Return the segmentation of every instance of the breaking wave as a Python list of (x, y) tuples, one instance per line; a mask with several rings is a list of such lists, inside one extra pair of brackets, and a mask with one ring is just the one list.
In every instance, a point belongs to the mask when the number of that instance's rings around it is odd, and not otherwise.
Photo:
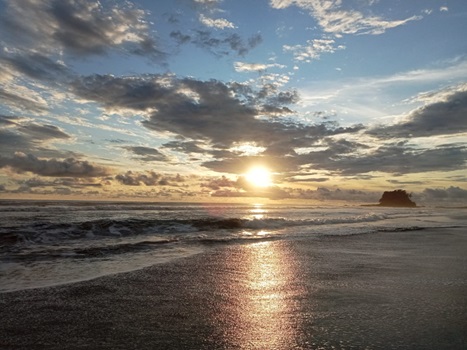
[(45, 243), (49, 244), (76, 239), (90, 239), (98, 237), (123, 237), (145, 235), (154, 235), (179, 239), (185, 234), (204, 232), (219, 232), (249, 230), (253, 231), (270, 230), (278, 230), (289, 227), (371, 222), (386, 219), (384, 214), (366, 214), (353, 217), (339, 217), (293, 220), (282, 218), (251, 219), (237, 218), (217, 218), (153, 220), (135, 219), (103, 219), (74, 223), (57, 223), (39, 222), (21, 226), (0, 228), (0, 241), (2, 245)]

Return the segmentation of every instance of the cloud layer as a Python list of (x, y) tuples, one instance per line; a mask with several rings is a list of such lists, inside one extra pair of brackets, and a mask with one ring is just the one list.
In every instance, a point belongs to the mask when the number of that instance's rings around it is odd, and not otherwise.
[(111, 49), (121, 48), (134, 54), (150, 56), (157, 60), (163, 55), (158, 49), (153, 39), (149, 33), (144, 11), (136, 8), (131, 3), (126, 2), (121, 5), (115, 4), (111, 7), (104, 7), (98, 2), (92, 2), (81, 0), (47, 0), (43, 1), (29, 0), (16, 1), (8, 0), (6, 4), (6, 10), (2, 17), (2, 27), (8, 36), (20, 41), (23, 47), (33, 48), (37, 52), (48, 53), (63, 51), (68, 54), (82, 56), (98, 54), (102, 54)]
[[(1, 0), (0, 24), (2, 49), (0, 58), (0, 192), (7, 193), (54, 194), (70, 195), (92, 191), (97, 194), (144, 197), (150, 193), (165, 196), (262, 197), (274, 199), (344, 200), (351, 198), (368, 201), (380, 192), (338, 189), (337, 183), (364, 181), (381, 186), (418, 186), (420, 199), (462, 198), (467, 156), (467, 109), (466, 64), (463, 56), (450, 57), (450, 64), (437, 57), (420, 69), (403, 70), (402, 62), (393, 62), (382, 53), (372, 65), (366, 61), (379, 42), (391, 43), (389, 32), (399, 41), (402, 37), (400, 31), (423, 22), (421, 16), (448, 15), (450, 8), (396, 11), (378, 11), (386, 5), (379, 1), (305, 0), (268, 0), (248, 5), (252, 8), (266, 8), (265, 17), (239, 16), (237, 7), (218, 0), (194, 0), (155, 2), (60, 0)], [(259, 163), (273, 171), (274, 185), (268, 188), (255, 188), (244, 178), (245, 170)], [(384, 101), (388, 90), (403, 90), (406, 96)], [(413, 46), (405, 52), (412, 63), (420, 61)], [(375, 78), (369, 73), (375, 66), (384, 66)], [(436, 188), (425, 181), (433, 174), (435, 186), (448, 185)], [(361, 99), (372, 106), (356, 106)], [(286, 28), (281, 35), (277, 34), (278, 26)], [(354, 51), (360, 45), (368, 51)], [(447, 67), (443, 69), (427, 69), (431, 66)]]
[(374, 35), (383, 34), (386, 30), (407, 24), (408, 22), (421, 19), (421, 16), (412, 16), (408, 18), (400, 20), (388, 20), (381, 17), (369, 14), (368, 15), (356, 10), (343, 8), (343, 0), (270, 0), (270, 3), (273, 8), (282, 9), (292, 6), (297, 6), (306, 10), (314, 17), (325, 32), (332, 33), (336, 35), (347, 34), (370, 34)]
[(0, 168), (7, 167), (18, 173), (29, 172), (38, 175), (50, 177), (97, 177), (104, 176), (110, 173), (109, 169), (91, 163), (87, 161), (82, 161), (72, 158), (68, 158), (63, 160), (53, 159), (40, 159), (30, 154), (25, 154), (17, 151), (14, 156), (10, 158), (4, 157), (0, 157)]

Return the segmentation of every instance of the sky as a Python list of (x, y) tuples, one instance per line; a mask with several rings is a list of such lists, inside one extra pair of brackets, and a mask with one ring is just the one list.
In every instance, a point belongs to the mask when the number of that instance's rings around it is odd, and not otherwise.
[(467, 2), (463, 0), (143, 0), (128, 1), (42, 0), (0, 0), (0, 198), (9, 198), (168, 201), (332, 201), (375, 202), (385, 190), (404, 189), (413, 194), (417, 203), (467, 204)]

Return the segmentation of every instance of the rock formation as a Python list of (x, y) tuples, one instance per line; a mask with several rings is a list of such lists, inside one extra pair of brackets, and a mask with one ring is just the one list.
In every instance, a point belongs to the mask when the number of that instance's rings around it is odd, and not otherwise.
[(389, 191), (385, 191), (379, 201), (380, 206), (403, 207), (416, 207), (416, 203), (411, 200), (411, 194), (409, 194), (404, 190), (400, 190)]

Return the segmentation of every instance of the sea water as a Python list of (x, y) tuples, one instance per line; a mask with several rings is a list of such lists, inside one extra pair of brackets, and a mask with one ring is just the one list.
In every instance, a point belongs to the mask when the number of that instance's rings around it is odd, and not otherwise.
[(157, 203), (45, 201), (5, 201), (0, 201), (0, 292), (54, 285), (95, 278), (101, 276), (130, 271), (192, 255), (227, 244), (246, 244), (268, 240), (319, 239), (329, 236), (370, 235), (382, 235), (390, 231), (422, 230), (426, 228), (467, 227), (467, 213), (465, 209), (445, 208), (390, 208), (357, 206), (245, 204)]

